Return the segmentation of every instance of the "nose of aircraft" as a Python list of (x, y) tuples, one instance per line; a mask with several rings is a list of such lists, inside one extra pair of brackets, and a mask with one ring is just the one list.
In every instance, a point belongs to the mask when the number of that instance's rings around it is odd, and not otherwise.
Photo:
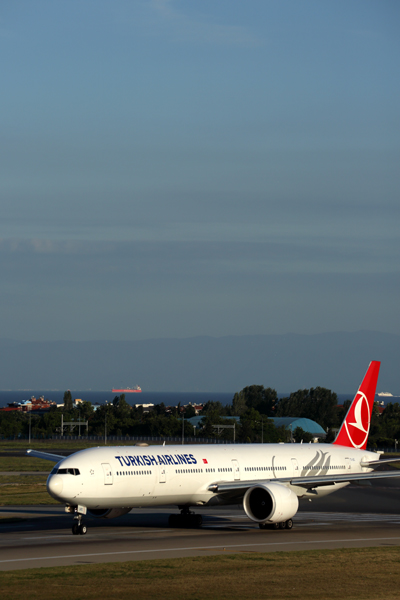
[(57, 500), (59, 500), (63, 489), (63, 478), (57, 475), (51, 475), (48, 477), (47, 484), (47, 490), (50, 495)]

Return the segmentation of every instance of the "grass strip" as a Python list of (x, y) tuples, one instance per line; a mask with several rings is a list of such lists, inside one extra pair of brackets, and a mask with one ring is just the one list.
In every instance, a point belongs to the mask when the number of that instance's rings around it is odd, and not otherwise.
[(137, 598), (172, 600), (252, 600), (257, 599), (280, 600), (286, 599), (301, 600), (344, 600), (398, 600), (400, 587), (400, 547), (295, 552), (224, 554), (220, 556), (178, 559), (47, 568), (0, 572), (0, 593), (6, 599), (31, 598), (66, 600), (79, 599), (125, 600)]
[[(104, 446), (104, 441), (100, 440), (93, 441), (85, 440), (56, 440), (48, 439), (42, 440), (34, 439), (29, 444), (28, 440), (0, 440), (0, 451), (4, 452), (11, 451), (25, 451), (27, 448), (40, 450), (53, 449), (57, 448), (74, 451), (81, 449)], [(137, 442), (130, 440), (111, 440), (107, 439), (107, 446), (133, 446), (141, 442)], [(162, 445), (163, 441), (149, 441), (147, 442), (142, 442), (151, 445)], [(173, 444), (177, 444), (179, 442), (173, 442)], [(168, 441), (165, 445), (169, 445)]]
[(54, 504), (60, 505), (48, 493), (46, 487), (47, 476), (10, 476), (0, 476), (0, 506), (19, 505), (32, 505), (39, 504), (43, 505)]
[(16, 457), (2, 456), (0, 459), (0, 472), (3, 471), (45, 471), (50, 472), (53, 467), (55, 463), (51, 461), (35, 458), (27, 456)]
[(16, 485), (39, 484), (45, 484), (47, 480), (47, 475), (25, 474), (19, 474), (15, 475), (11, 473), (4, 475), (0, 475), (0, 488), (11, 485)]

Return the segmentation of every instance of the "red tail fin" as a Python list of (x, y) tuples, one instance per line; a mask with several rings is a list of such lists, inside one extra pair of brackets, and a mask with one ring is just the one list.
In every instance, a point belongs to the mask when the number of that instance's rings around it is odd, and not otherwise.
[(349, 409), (336, 438), (333, 444), (361, 449), (366, 449), (376, 388), (380, 366), (380, 361), (372, 361), (353, 401)]

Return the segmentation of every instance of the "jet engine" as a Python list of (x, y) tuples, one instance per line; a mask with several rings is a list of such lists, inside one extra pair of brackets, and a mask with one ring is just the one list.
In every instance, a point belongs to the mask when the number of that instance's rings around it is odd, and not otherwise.
[(243, 503), (244, 509), (248, 517), (252, 520), (258, 523), (278, 523), (286, 521), (292, 518), (298, 510), (299, 503), (298, 498), (292, 490), (278, 483), (269, 483), (255, 486), (247, 490), (244, 496)]
[(131, 508), (113, 508), (111, 509), (88, 509), (88, 513), (92, 516), (99, 518), (105, 518), (110, 519), (115, 518), (121, 516), (130, 512)]

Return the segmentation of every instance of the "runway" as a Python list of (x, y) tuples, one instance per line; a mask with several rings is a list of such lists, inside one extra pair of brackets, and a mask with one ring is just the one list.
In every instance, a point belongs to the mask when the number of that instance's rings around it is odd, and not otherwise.
[(317, 502), (301, 504), (300, 510), (293, 520), (295, 524), (293, 530), (262, 530), (247, 518), (241, 507), (230, 507), (195, 510), (203, 516), (203, 526), (201, 530), (183, 529), (172, 529), (168, 527), (168, 516), (173, 510), (166, 508), (156, 510), (134, 509), (126, 516), (112, 520), (92, 519), (87, 517), (88, 532), (86, 536), (73, 536), (71, 532), (72, 517), (64, 513), (64, 506), (34, 507), (4, 507), (0, 509), (1, 516), (16, 519), (26, 519), (0, 524), (0, 570), (9, 570), (50, 566), (71, 565), (209, 555), (238, 552), (266, 552), (380, 546), (400, 546), (400, 483), (396, 480), (387, 480), (366, 488), (350, 487)]

